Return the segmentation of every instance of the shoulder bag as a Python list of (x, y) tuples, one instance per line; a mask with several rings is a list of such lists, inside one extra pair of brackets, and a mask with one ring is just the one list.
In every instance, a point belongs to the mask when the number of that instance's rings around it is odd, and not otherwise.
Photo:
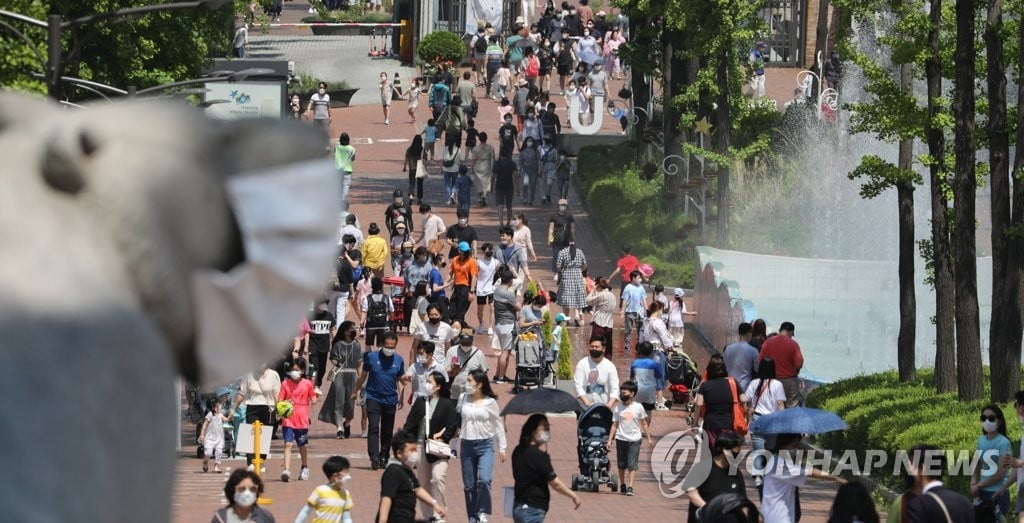
[(428, 455), (440, 458), (447, 459), (452, 456), (452, 450), (449, 444), (442, 441), (432, 438), (432, 433), (430, 429), (430, 419), (433, 415), (429, 408), (430, 402), (430, 398), (424, 398), (424, 407), (426, 427), (425, 444), (424, 443), (425, 451)]
[(744, 436), (748, 433), (749, 427), (746, 415), (746, 407), (740, 403), (737, 391), (737, 384), (733, 378), (728, 378), (728, 382), (732, 396), (733, 408), (733, 429), (739, 436)]

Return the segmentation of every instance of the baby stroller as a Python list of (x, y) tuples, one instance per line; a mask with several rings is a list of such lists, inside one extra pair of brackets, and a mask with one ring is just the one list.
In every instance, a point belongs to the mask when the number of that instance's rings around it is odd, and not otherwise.
[(700, 375), (693, 360), (682, 351), (671, 351), (666, 354), (667, 358), (666, 365), (666, 378), (670, 384), (669, 389), (672, 395), (672, 402), (666, 402), (670, 409), (673, 404), (685, 405), (688, 415), (686, 419), (690, 420), (695, 409), (696, 390), (701, 382)]
[(608, 484), (613, 492), (618, 491), (618, 479), (615, 474), (610, 474), (611, 469), (608, 449), (606, 445), (613, 421), (613, 414), (611, 409), (602, 403), (596, 403), (584, 410), (577, 422), (579, 469), (580, 473), (572, 475), (571, 486), (573, 491), (579, 490), (597, 492), (601, 484)]
[(389, 327), (392, 331), (397, 333), (402, 328), (408, 329), (408, 322), (405, 312), (405, 295), (403, 291), (404, 285), (404, 278), (397, 276), (390, 276), (383, 278), (383, 284), (391, 286), (391, 298), (393, 307), (393, 311), (388, 320)]
[(543, 386), (544, 381), (548, 375), (553, 375), (552, 368), (553, 358), (544, 347), (543, 335), (539, 329), (532, 328), (518, 334), (515, 347), (516, 359), (516, 372), (512, 393), (518, 393), (526, 386)]

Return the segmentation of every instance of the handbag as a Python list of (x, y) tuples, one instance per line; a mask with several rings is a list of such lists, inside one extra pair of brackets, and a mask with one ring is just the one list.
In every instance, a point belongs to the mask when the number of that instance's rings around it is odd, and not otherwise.
[(452, 450), (449, 444), (439, 440), (433, 439), (430, 429), (430, 420), (432, 413), (428, 412), (430, 398), (424, 398), (424, 404), (426, 428), (425, 443), (424, 445), (426, 453), (431, 456), (447, 459), (452, 456)]
[(417, 160), (416, 167), (416, 173), (415, 178), (420, 179), (426, 178), (428, 172), (425, 164), (422, 158)]
[(732, 396), (733, 408), (733, 429), (739, 436), (745, 436), (749, 430), (749, 426), (747, 420), (745, 406), (740, 403), (738, 398), (736, 381), (732, 378), (727, 378)]

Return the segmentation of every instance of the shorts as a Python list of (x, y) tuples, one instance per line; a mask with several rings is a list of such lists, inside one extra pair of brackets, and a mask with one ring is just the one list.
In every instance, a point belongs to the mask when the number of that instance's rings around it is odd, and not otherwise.
[(649, 413), (656, 409), (655, 408), (655, 403), (640, 402), (645, 411)]
[(288, 427), (282, 427), (282, 434), (285, 443), (296, 443), (298, 447), (305, 447), (308, 443), (308, 429), (299, 429)]
[(632, 470), (638, 470), (639, 457), (641, 441), (625, 441), (616, 439), (616, 448), (617, 464), (619, 469)]
[(485, 295), (476, 295), (476, 303), (479, 305), (485, 305), (493, 303), (493, 294), (489, 294)]
[(385, 327), (367, 327), (365, 334), (365, 341), (364, 345), (368, 348), (379, 347), (383, 345), (384, 337), (389, 328)]
[(494, 330), (494, 335), (498, 341), (498, 347), (502, 350), (511, 351), (514, 347), (514, 337), (513, 332), (514, 328), (514, 324), (502, 324), (500, 325), (495, 325)]

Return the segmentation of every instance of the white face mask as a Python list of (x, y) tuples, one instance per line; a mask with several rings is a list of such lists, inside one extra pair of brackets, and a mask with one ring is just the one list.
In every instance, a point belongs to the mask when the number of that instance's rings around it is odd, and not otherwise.
[(339, 480), (335, 481), (334, 485), (339, 488), (341, 488), (348, 484), (351, 480), (352, 478), (350, 474), (346, 474), (341, 478)]
[(986, 421), (988, 420), (982, 422), (982, 426), (983, 430), (987, 433), (992, 433), (997, 431), (998, 427), (998, 421)]
[(326, 91), (326, 90), (322, 88), (318, 90), (318, 92), (320, 95), (324, 95)]
[[(331, 226), (340, 212), (339, 192), (341, 182), (330, 159), (318, 159), (267, 169), (256, 173), (235, 175), (226, 181), (225, 191), (240, 231), (246, 260), (226, 273), (210, 269), (196, 270), (192, 275), (191, 288), (195, 305), (196, 347), (202, 384), (226, 383), (276, 357), (285, 342), (292, 339), (295, 327), (293, 319), (308, 312), (309, 303), (324, 291), (321, 275), (330, 270), (336, 258), (336, 230)], [(294, 201), (304, 201), (303, 213), (294, 212)]]
[(301, 371), (291, 371), (287, 374), (291, 379), (295, 379), (295, 380), (299, 379), (302, 375)]
[(390, 357), (394, 355), (395, 351), (395, 349), (387, 348), (382, 348), (381, 351), (384, 356)]
[(548, 431), (542, 431), (538, 434), (537, 438), (538, 442), (543, 443), (547, 443), (550, 439), (550, 432)]
[(243, 490), (245, 491), (237, 492), (234, 495), (234, 502), (238, 505), (242, 507), (250, 507), (256, 502), (257, 498), (257, 494), (248, 490)]
[(472, 394), (476, 393), (479, 389), (479, 384), (467, 384), (466, 387), (466, 391), (471, 394)]
[(411, 468), (415, 468), (418, 464), (420, 459), (420, 455), (418, 451), (413, 451), (406, 457), (404, 461), (405, 465)]
[(458, 220), (459, 225), (464, 226), (468, 224), (468, 219), (463, 218)]
[(424, 365), (428, 362), (428, 358), (426, 356), (420, 355), (416, 357), (416, 362), (422, 365)]

